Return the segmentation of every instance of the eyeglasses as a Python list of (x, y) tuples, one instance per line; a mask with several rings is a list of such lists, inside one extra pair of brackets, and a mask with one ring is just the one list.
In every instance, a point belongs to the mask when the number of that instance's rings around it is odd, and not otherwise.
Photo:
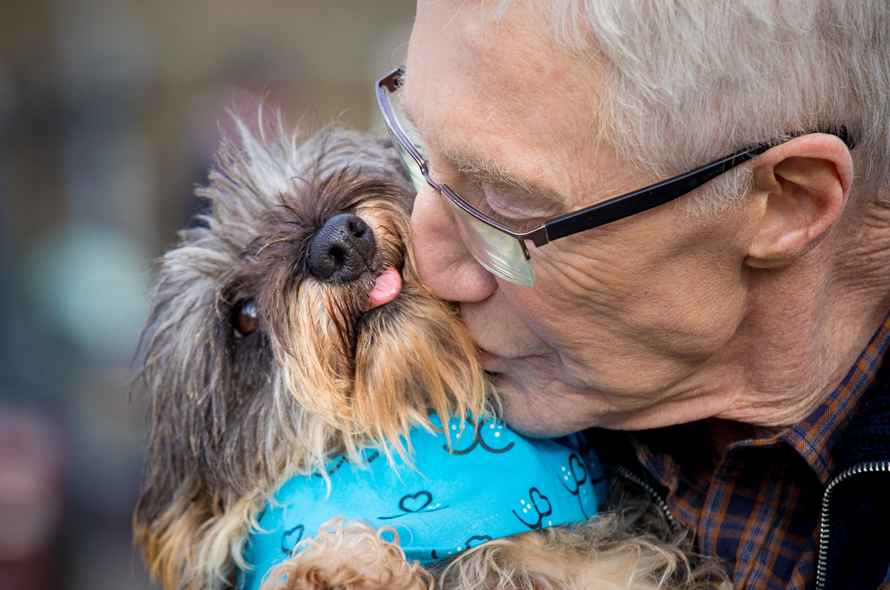
[[(460, 236), (470, 252), (481, 265), (494, 275), (517, 285), (532, 287), (537, 281), (526, 241), (531, 241), (538, 249), (552, 241), (619, 220), (664, 204), (684, 195), (718, 176), (764, 152), (775, 144), (766, 143), (740, 151), (675, 177), (544, 222), (540, 227), (526, 232), (517, 232), (478, 211), (446, 185), (437, 183), (430, 178), (427, 160), (418, 146), (422, 145), (418, 133), (397, 107), (394, 98), (403, 81), (405, 69), (402, 65), (379, 80), (376, 89), (377, 100), (394, 144), (416, 190), (420, 190), (424, 182), (449, 199)], [(853, 147), (845, 128), (840, 128), (839, 132), (829, 132), (840, 137), (849, 147)]]

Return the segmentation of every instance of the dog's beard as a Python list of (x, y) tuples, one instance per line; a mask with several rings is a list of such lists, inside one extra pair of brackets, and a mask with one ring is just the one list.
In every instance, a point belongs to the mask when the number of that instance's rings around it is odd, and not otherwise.
[(413, 425), (421, 424), (432, 428), (427, 415), (432, 411), (444, 416), (454, 413), (460, 416), (482, 413), (484, 403), (482, 373), (467, 362), (475, 352), (472, 343), (463, 331), (455, 328), (453, 310), (421, 293), (420, 287), (406, 285), (397, 299), (383, 307), (369, 311), (359, 320), (353, 345), (339, 338), (340, 349), (333, 351), (318, 341), (301, 341), (298, 353), (281, 352), (279, 361), (288, 390), (298, 397), (301, 404), (341, 432), (347, 452), (354, 452), (356, 446), (387, 440), (398, 451), (402, 451), (401, 439)]
[(434, 429), (428, 418), (431, 411), (442, 415), (480, 415), (485, 409), (485, 383), (482, 371), (475, 361), (475, 347), (452, 308), (431, 296), (419, 282), (410, 253), (406, 250), (409, 230), (406, 218), (391, 214), (387, 203), (369, 200), (354, 211), (374, 230), (379, 254), (375, 275), (390, 267), (400, 271), (403, 287), (394, 301), (372, 309), (368, 297), (375, 283), (372, 273), (345, 287), (307, 280), (283, 307), (281, 318), (272, 327), (276, 358), (287, 391), (304, 407), (338, 431), (345, 451), (356, 459), (357, 447), (384, 442), (409, 461), (402, 440), (415, 424)]

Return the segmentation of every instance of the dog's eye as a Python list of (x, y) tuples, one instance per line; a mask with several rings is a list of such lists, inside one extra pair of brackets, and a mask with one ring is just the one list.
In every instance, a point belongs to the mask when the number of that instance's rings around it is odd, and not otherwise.
[(236, 308), (234, 318), (234, 323), (235, 335), (238, 337), (244, 337), (256, 331), (259, 327), (257, 308), (253, 301), (248, 301)]

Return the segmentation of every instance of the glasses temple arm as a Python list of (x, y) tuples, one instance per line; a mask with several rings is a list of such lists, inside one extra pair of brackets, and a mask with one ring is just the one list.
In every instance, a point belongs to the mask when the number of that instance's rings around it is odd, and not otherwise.
[(548, 221), (543, 225), (550, 241), (613, 222), (664, 204), (686, 194), (722, 174), (769, 149), (770, 145), (767, 144), (741, 151), (681, 175), (641, 189)]

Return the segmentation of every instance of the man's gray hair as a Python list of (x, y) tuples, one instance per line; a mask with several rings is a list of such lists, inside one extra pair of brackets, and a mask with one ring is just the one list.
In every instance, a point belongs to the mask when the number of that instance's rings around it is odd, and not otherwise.
[[(737, 150), (795, 133), (846, 128), (857, 141), (853, 154), (859, 190), (875, 191), (886, 185), (890, 174), (890, 3), (886, 0), (733, 0), (729, 2), (706, 2), (691, 0), (553, 0), (545, 3), (549, 7), (556, 43), (601, 62), (608, 74), (604, 133), (636, 166), (659, 177), (680, 173)], [(722, 208), (744, 194), (748, 176), (742, 170), (725, 175), (721, 185), (706, 192), (710, 207)], [(500, 0), (497, 17), (515, 0)]]

